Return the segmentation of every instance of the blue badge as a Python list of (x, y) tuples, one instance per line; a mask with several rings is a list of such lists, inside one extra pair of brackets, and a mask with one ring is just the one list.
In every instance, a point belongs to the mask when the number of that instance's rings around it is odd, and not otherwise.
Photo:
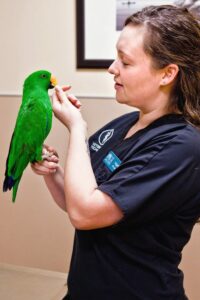
[(104, 164), (108, 167), (108, 169), (112, 172), (118, 168), (121, 164), (122, 163), (120, 159), (117, 157), (113, 151), (110, 151), (107, 156), (103, 159)]

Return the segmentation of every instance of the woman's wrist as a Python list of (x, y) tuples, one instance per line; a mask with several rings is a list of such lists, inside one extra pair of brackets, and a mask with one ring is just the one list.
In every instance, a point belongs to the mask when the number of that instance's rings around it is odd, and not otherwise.
[(77, 133), (81, 133), (85, 135), (86, 137), (87, 133), (87, 124), (83, 119), (82, 122), (81, 122), (74, 124), (69, 128), (70, 134)]

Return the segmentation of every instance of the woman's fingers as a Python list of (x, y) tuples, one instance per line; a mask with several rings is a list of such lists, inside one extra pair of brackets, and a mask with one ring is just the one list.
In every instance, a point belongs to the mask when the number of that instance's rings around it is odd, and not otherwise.
[(52, 97), (52, 106), (55, 117), (62, 123), (70, 130), (72, 126), (78, 122), (82, 122), (83, 121), (82, 116), (79, 109), (81, 105), (80, 101), (73, 95), (71, 95), (67, 96), (60, 86), (56, 86), (55, 89), (54, 93)]
[(39, 175), (47, 175), (53, 173), (55, 173), (58, 167), (58, 165), (59, 159), (58, 154), (54, 148), (45, 144), (43, 144), (42, 152), (42, 156), (43, 160), (31, 164), (31, 167), (34, 172), (35, 173)]
[(82, 105), (80, 101), (72, 94), (70, 94), (67, 96), (69, 101), (76, 107), (79, 109)]
[(59, 156), (56, 150), (52, 147), (45, 144), (43, 144), (42, 153), (42, 157), (44, 161), (45, 159), (49, 161), (57, 161), (58, 163), (59, 159)]
[(62, 90), (65, 92), (69, 90), (70, 88), (71, 90), (71, 86), (69, 85), (67, 86), (62, 86)]
[(40, 162), (36, 162), (31, 164), (31, 167), (33, 171), (37, 174), (42, 175), (49, 175), (47, 174), (55, 173), (58, 167), (58, 164), (51, 161), (52, 162), (49, 162), (45, 160), (46, 161)]
[[(52, 96), (54, 96), (53, 98), (54, 101), (57, 100), (61, 103), (62, 103), (68, 100), (66, 95), (62, 88), (61, 87), (57, 85), (55, 88), (55, 94)], [(57, 97), (55, 97), (56, 94)]]
[(65, 87), (56, 86), (55, 88), (55, 92), (57, 97), (55, 97), (55, 93), (53, 96), (54, 104), (57, 99), (58, 102), (58, 99), (60, 103), (67, 102), (68, 102), (68, 99), (76, 108), (80, 108), (81, 106), (81, 102), (72, 94), (67, 95), (64, 93), (72, 87), (68, 86), (63, 86)]
[(55, 155), (48, 156), (50, 155), (46, 156), (43, 156), (43, 162), (45, 160), (49, 162), (51, 162), (58, 163), (59, 161), (58, 157)]
[(58, 162), (59, 160), (58, 155), (56, 151), (49, 151), (44, 148), (42, 152), (42, 160), (45, 161), (43, 160)]

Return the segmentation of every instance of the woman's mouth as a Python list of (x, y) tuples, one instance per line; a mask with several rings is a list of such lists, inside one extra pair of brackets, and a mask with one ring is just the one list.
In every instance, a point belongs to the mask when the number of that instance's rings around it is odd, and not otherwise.
[(123, 87), (123, 85), (116, 82), (114, 86), (116, 90), (117, 90)]

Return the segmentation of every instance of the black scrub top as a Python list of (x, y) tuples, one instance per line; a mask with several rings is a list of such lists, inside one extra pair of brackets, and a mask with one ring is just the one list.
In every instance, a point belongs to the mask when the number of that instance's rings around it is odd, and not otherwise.
[(181, 115), (173, 114), (166, 115), (156, 120), (145, 128), (139, 131), (129, 138), (125, 138), (126, 134), (133, 124), (137, 122), (139, 115), (138, 111), (124, 115), (111, 122), (95, 133), (89, 140), (92, 167), (98, 184), (98, 189), (110, 196), (122, 210), (124, 215), (123, 219), (115, 225), (104, 228), (92, 230), (76, 230), (72, 257), (68, 280), (69, 295), (71, 300), (187, 300), (183, 286), (183, 273), (178, 267), (181, 260), (181, 251), (190, 238), (193, 227), (200, 215), (200, 134), (198, 130), (186, 122)]

